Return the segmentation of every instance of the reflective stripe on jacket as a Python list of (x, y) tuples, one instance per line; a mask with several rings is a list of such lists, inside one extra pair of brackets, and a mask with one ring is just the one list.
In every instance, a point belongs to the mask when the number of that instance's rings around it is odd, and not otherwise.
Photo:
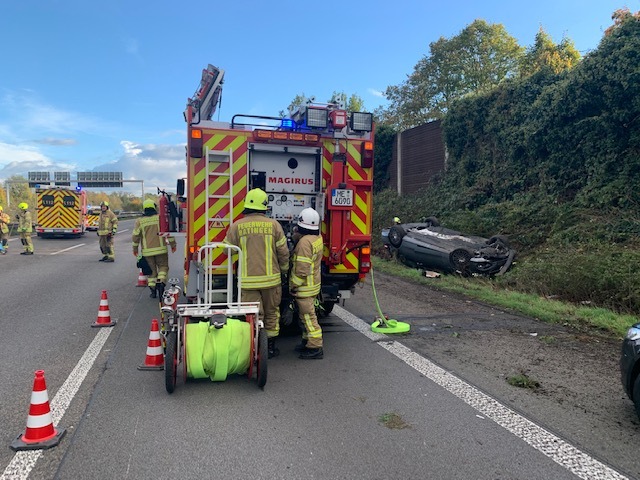
[(273, 287), (281, 284), (281, 272), (288, 271), (289, 253), (286, 238), (281, 225), (275, 220), (258, 213), (247, 215), (230, 226), (226, 236), (224, 242), (238, 246), (242, 250), (243, 262), (241, 266), (241, 275), (242, 287), (251, 290), (255, 290)]
[(116, 215), (110, 210), (106, 210), (100, 214), (99, 218), (98, 235), (107, 235), (113, 233), (117, 230), (118, 220)]
[(296, 289), (296, 296), (301, 297), (310, 297), (315, 296), (321, 291), (321, 264), (323, 253), (323, 241), (321, 235), (304, 235), (298, 242), (293, 252), (292, 265), (290, 275), (290, 288)]
[[(159, 215), (155, 214), (150, 216), (145, 216), (136, 220), (133, 231), (132, 240), (134, 252), (138, 250), (139, 243), (142, 247), (141, 254), (145, 257), (168, 253), (165, 238), (158, 235), (160, 230), (159, 225)], [(175, 239), (172, 237), (168, 237), (168, 241), (172, 246), (175, 245)]]

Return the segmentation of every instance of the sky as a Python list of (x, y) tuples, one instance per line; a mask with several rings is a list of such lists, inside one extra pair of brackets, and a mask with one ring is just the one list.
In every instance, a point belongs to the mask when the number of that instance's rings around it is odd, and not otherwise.
[[(213, 120), (228, 121), (236, 114), (277, 116), (296, 95), (315, 96), (318, 101), (327, 102), (335, 90), (360, 96), (368, 112), (388, 104), (383, 93), (388, 86), (402, 84), (421, 58), (429, 54), (429, 44), (442, 37), (451, 38), (476, 19), (502, 25), (524, 47), (531, 46), (540, 27), (558, 44), (563, 38), (571, 39), (582, 55), (597, 48), (615, 10), (626, 7), (633, 12), (640, 10), (640, 0), (541, 0), (522, 2), (511, 0), (395, 0), (299, 1), (217, 0), (213, 1), (169, 0), (0, 0), (0, 183), (13, 175), (27, 176), (28, 171), (68, 172), (101, 171), (123, 172), (123, 179), (143, 181), (146, 193), (155, 192), (157, 187), (175, 190), (176, 179), (185, 176), (186, 127), (183, 116), (186, 103), (198, 87), (202, 70), (210, 63), (225, 71), (222, 100)], [(132, 193), (140, 192), (140, 182), (124, 183)]]

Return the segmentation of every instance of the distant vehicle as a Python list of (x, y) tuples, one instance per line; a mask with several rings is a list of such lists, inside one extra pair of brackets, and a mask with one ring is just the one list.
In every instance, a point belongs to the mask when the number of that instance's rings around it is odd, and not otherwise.
[(488, 238), (463, 234), (457, 231), (442, 227), (435, 217), (429, 217), (424, 222), (400, 224), (382, 230), (382, 239), (386, 249), (404, 264), (413, 268), (441, 271), (447, 273), (459, 273), (463, 275), (497, 275), (505, 273), (511, 266), (517, 252), (511, 248), (506, 237), (498, 235)]
[(640, 419), (640, 323), (637, 323), (629, 328), (623, 341), (620, 363), (622, 385), (627, 395), (634, 403), (636, 412)]
[(86, 226), (86, 230), (91, 231), (97, 231), (99, 224), (99, 216), (101, 212), (100, 207), (89, 206), (87, 207)]
[(87, 199), (86, 192), (80, 189), (60, 186), (36, 188), (37, 203), (36, 214), (36, 233), (38, 237), (46, 238), (59, 237), (78, 237), (84, 235), (86, 226), (86, 219)]

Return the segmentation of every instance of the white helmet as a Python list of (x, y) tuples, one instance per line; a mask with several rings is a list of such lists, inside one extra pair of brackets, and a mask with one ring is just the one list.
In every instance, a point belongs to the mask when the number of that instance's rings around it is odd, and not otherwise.
[(318, 212), (311, 208), (304, 208), (300, 213), (298, 220), (298, 226), (303, 228), (307, 230), (318, 231), (320, 223), (320, 218)]

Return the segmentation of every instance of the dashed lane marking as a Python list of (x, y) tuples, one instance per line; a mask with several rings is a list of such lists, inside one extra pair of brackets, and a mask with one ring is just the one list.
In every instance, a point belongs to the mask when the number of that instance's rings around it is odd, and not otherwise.
[(389, 336), (372, 332), (369, 324), (337, 305), (332, 311), (346, 323), (400, 359), (423, 375), (501, 426), (580, 478), (587, 480), (629, 480), (625, 476), (590, 456), (542, 427), (531, 421), (469, 384), (398, 342), (391, 340)]

